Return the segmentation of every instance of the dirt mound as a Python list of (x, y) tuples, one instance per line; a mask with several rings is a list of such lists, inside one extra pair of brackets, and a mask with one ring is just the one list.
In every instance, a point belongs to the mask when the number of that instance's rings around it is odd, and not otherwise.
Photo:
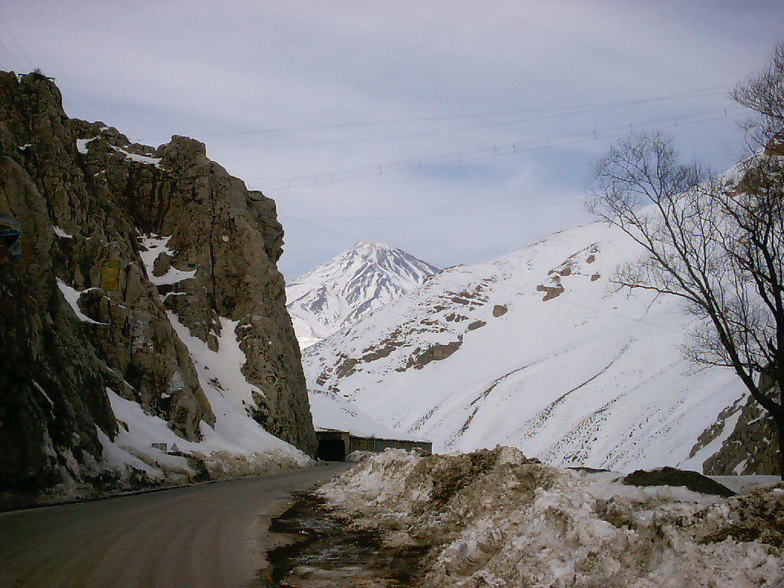
[(689, 471), (668, 467), (649, 471), (643, 470), (637, 470), (623, 478), (623, 483), (627, 485), (640, 486), (682, 486), (695, 492), (726, 497), (734, 496), (735, 492), (721, 484), (703, 475), (693, 471)]
[[(784, 488), (766, 488), (725, 499), (716, 493), (729, 490), (698, 474), (670, 469), (654, 472), (636, 472), (627, 478), (656, 488), (638, 487), (610, 476), (571, 471), (533, 462), (514, 448), (502, 447), (465, 454), (439, 455), (424, 458), (395, 449), (369, 458), (316, 491), (353, 524), (378, 533), (380, 545), (390, 549), (407, 547), (422, 555), (416, 585), (423, 588), (501, 586), (569, 587), (578, 586), (670, 588), (753, 586), (771, 588), (784, 586), (783, 542)], [(700, 496), (677, 486), (711, 492)]]

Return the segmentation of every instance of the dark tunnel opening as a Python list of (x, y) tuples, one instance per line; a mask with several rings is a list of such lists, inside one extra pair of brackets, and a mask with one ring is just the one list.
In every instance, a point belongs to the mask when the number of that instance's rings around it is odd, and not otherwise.
[(343, 440), (320, 440), (318, 448), (318, 458), (325, 461), (345, 461), (346, 455), (346, 448)]

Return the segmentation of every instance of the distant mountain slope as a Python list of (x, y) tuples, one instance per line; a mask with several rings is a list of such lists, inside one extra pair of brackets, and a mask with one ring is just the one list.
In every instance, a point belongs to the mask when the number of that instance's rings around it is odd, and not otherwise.
[(617, 265), (634, 259), (639, 253), (622, 232), (604, 225), (594, 224), (565, 231), (488, 263), (446, 269), (412, 293), (305, 351), (304, 362), (309, 387), (331, 391), (387, 426), (433, 439), (436, 451), (468, 450), (500, 444), (517, 446), (526, 454), (557, 464), (590, 466), (621, 470), (680, 463), (699, 469), (707, 454), (688, 455), (698, 435), (745, 392), (730, 369), (697, 369), (682, 358), (679, 349), (690, 321), (675, 299), (616, 291), (608, 279)]
[(361, 241), (352, 248), (286, 286), (287, 304), (300, 345), (304, 348), (326, 337), (418, 287), (428, 277), (439, 271), (437, 268), (399, 249), (368, 241)]
[(364, 413), (338, 394), (327, 391), (318, 391), (314, 390), (309, 392), (310, 405), (316, 430), (336, 430), (347, 431), (357, 436), (384, 439), (413, 440), (425, 440), (421, 437), (392, 429), (382, 424), (372, 417)]

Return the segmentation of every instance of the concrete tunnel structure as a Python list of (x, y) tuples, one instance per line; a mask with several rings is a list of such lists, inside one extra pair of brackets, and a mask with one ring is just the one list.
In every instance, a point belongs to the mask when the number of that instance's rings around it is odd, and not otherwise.
[(317, 457), (325, 461), (345, 461), (347, 455), (355, 451), (363, 451), (380, 453), (389, 448), (397, 448), (409, 450), (417, 450), (427, 455), (432, 454), (432, 442), (426, 441), (421, 441), (377, 438), (373, 437), (362, 437), (354, 435), (347, 431), (331, 429), (316, 430), (318, 442), (318, 452)]

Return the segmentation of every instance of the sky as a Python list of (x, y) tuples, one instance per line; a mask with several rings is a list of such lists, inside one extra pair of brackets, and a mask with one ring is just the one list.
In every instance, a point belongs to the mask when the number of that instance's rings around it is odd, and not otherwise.
[(222, 1), (3, 0), (0, 4), (0, 69), (26, 72), (37, 66), (58, 81), (68, 115), (115, 126), (135, 142), (158, 146), (177, 133), (205, 141), (209, 156), (252, 187), (275, 199), (286, 234), (280, 269), (290, 281), (364, 239), (399, 247), (439, 267), (487, 261), (560, 230), (591, 221), (583, 206), (596, 159), (617, 139), (631, 132), (656, 128), (670, 135), (685, 160), (697, 160), (720, 171), (733, 165), (744, 148), (741, 122), (750, 116), (728, 98), (730, 87), (765, 67), (775, 44), (784, 40), (784, 2), (710, 2), (438, 0)]

